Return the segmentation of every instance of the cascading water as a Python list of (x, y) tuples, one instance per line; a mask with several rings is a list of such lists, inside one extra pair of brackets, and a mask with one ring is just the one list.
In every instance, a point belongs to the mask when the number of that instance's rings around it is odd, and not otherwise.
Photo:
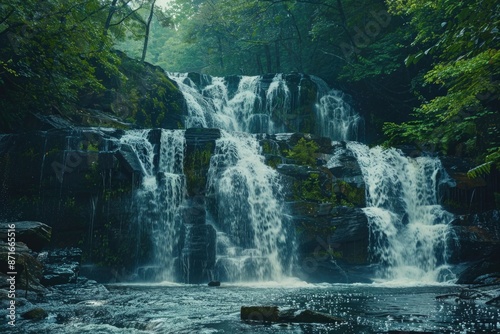
[(130, 130), (121, 139), (121, 143), (130, 145), (137, 155), (143, 170), (143, 176), (142, 185), (135, 195), (138, 213), (137, 219), (139, 224), (147, 230), (151, 237), (154, 257), (153, 264), (157, 269), (156, 279), (165, 280), (174, 280), (174, 263), (177, 256), (176, 247), (178, 243), (180, 227), (179, 208), (186, 196), (185, 176), (183, 174), (183, 164), (185, 144), (184, 130), (161, 130), (157, 149), (151, 142), (150, 136), (153, 130)]
[(208, 192), (207, 196), (211, 198), (213, 215), (216, 221), (214, 224), (218, 230), (218, 255), (216, 267), (222, 277), (231, 281), (270, 280), (279, 280), (290, 273), (292, 244), (292, 239), (287, 230), (281, 201), (277, 196), (280, 192), (279, 178), (277, 172), (265, 164), (260, 149), (257, 139), (251, 135), (240, 133), (230, 133), (223, 131), (222, 136), (217, 142), (216, 148), (211, 160), (207, 184)]
[[(230, 131), (235, 131), (272, 134), (290, 131), (286, 124), (296, 118), (291, 107), (298, 107), (297, 102), (301, 100), (303, 76), (298, 83), (297, 92), (298, 96), (294, 98), (288, 83), (283, 74), (277, 74), (271, 79), (261, 76), (244, 76), (227, 79), (219, 77), (203, 76), (200, 83), (195, 83), (188, 74), (171, 73), (167, 74), (178, 84), (187, 102), (188, 117), (186, 121), (186, 127), (215, 127)], [(346, 96), (343, 92), (329, 88), (327, 84), (320, 78), (312, 76), (307, 76), (313, 84), (317, 93), (315, 105), (310, 107), (315, 110), (315, 122), (318, 135), (329, 137), (333, 140), (361, 140), (363, 119), (346, 101)], [(239, 82), (236, 88), (229, 88), (233, 84), (230, 80)]]
[(361, 116), (347, 103), (346, 94), (341, 91), (329, 88), (323, 80), (317, 77), (312, 76), (311, 78), (316, 84), (318, 88), (318, 94), (316, 106), (318, 135), (330, 138), (334, 140), (340, 140), (344, 141), (351, 140), (360, 141), (362, 138), (363, 126), (364, 122)]
[(362, 171), (366, 186), (367, 206), (364, 210), (368, 218), (371, 231), (370, 246), (374, 260), (378, 261), (383, 267), (381, 278), (396, 281), (405, 281), (431, 283), (453, 279), (446, 264), (448, 257), (447, 243), (449, 235), (449, 222), (453, 219), (453, 215), (442, 208), (438, 203), (438, 191), (440, 186), (450, 181), (439, 159), (425, 156), (414, 158), (404, 156), (402, 152), (394, 148), (388, 149), (377, 147), (370, 149), (361, 143), (349, 142), (346, 147), (356, 156)]

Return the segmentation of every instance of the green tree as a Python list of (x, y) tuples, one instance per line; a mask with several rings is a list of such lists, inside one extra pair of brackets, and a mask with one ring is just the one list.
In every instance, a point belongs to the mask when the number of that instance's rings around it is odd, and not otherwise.
[(82, 90), (100, 90), (104, 88), (96, 75), (96, 67), (102, 68), (103, 72), (117, 74), (118, 59), (111, 50), (112, 40), (104, 34), (102, 29), (109, 3), (96, 0), (73, 2), (55, 0), (43, 1), (13, 1), (0, 1), (0, 66), (0, 128), (9, 129), (22, 122), (28, 112), (51, 112), (65, 115), (69, 107), (77, 101)]
[(412, 141), (446, 153), (473, 156), (485, 162), (480, 171), (485, 171), (491, 166), (500, 162), (500, 134), (498, 126), (500, 120), (498, 111), (500, 60), (498, 29), (500, 13), (500, 2), (493, 0), (455, 1), (443, 0), (431, 2), (420, 0), (387, 1), (393, 14), (407, 15), (416, 34), (413, 43), (419, 50), (405, 59), (408, 65), (426, 60), (433, 63), (423, 77), (423, 84), (432, 87), (436, 93), (432, 96), (421, 96), (422, 104), (415, 111), (415, 119), (402, 124), (388, 123), (384, 129), (389, 138), (389, 144)]
[(298, 164), (303, 165), (316, 166), (316, 154), (319, 148), (319, 146), (312, 140), (306, 140), (305, 138), (301, 138), (298, 142), (292, 149), (288, 151), (288, 158), (296, 160)]

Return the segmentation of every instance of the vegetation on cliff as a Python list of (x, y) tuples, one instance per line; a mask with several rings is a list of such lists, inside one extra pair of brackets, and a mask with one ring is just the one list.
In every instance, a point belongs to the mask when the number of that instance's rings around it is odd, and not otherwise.
[[(168, 2), (148, 0), (121, 1), (115, 0), (89, 0), (73, 3), (57, 0), (35, 1), (0, 1), (0, 130), (8, 132), (26, 129), (31, 114), (56, 114), (77, 123), (100, 124), (102, 117), (96, 121), (95, 110), (139, 126), (152, 127), (183, 127), (178, 115), (181, 105), (179, 94), (160, 68), (143, 67), (144, 60), (170, 71), (195, 71), (214, 75), (257, 74), (298, 71), (317, 75), (350, 92), (368, 123), (367, 137), (371, 142), (395, 144), (412, 143), (426, 150), (475, 159), (481, 166), (472, 172), (472, 176), (488, 171), (500, 160), (498, 123), (499, 77), (498, 28), (500, 4), (493, 0), (475, 0), (466, 2), (409, 0), (331, 0), (169, 1), (167, 7), (158, 7)], [(120, 49), (139, 60), (135, 63), (113, 49)], [(301, 129), (312, 128), (312, 124), (304, 124)]]

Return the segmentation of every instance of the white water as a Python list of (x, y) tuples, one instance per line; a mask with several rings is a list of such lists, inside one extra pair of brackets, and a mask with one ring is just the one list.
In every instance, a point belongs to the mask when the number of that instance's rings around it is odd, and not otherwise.
[(161, 130), (158, 162), (155, 165), (155, 148), (148, 138), (151, 130), (130, 130), (121, 139), (121, 143), (130, 145), (137, 154), (143, 169), (142, 187), (136, 192), (134, 200), (137, 206), (138, 213), (137, 222), (149, 232), (151, 237), (154, 256), (152, 265), (158, 267), (157, 279), (164, 280), (174, 280), (174, 262), (177, 255), (175, 249), (178, 242), (180, 229), (179, 208), (186, 196), (185, 178), (183, 174), (183, 165), (185, 141), (183, 130)]
[(258, 142), (254, 136), (242, 133), (230, 133), (223, 131), (223, 135), (217, 142), (215, 151), (211, 161), (207, 184), (207, 196), (211, 198), (215, 219), (214, 224), (218, 231), (217, 238), (217, 261), (216, 268), (229, 281), (281, 281), (290, 271), (293, 242), (285, 226), (283, 210), (283, 204), (277, 195), (280, 191), (279, 178), (277, 172), (265, 164)]
[(364, 128), (364, 120), (352, 107), (346, 100), (346, 95), (342, 91), (329, 88), (324, 81), (317, 77), (312, 76), (311, 78), (317, 85), (318, 89), (318, 93), (316, 105), (317, 125), (317, 129), (318, 135), (331, 138), (333, 140), (338, 140), (349, 141), (347, 140), (361, 141)]
[[(230, 131), (273, 134), (291, 131), (285, 124), (277, 121), (279, 115), (291, 115), (298, 112), (292, 110), (292, 95), (283, 74), (276, 74), (270, 83), (265, 83), (262, 76), (244, 76), (238, 77), (239, 83), (234, 93), (229, 94), (229, 84), (224, 78), (218, 77), (203, 76), (203, 83), (194, 83), (187, 74), (167, 73), (177, 83), (187, 102), (188, 117), (186, 121), (186, 127), (215, 127)], [(317, 90), (317, 99), (314, 106), (316, 119), (317, 135), (329, 137), (334, 140), (360, 140), (363, 123), (362, 117), (347, 103), (343, 92), (336, 90), (330, 89), (324, 81), (317, 77), (311, 76), (311, 80), (315, 83)], [(300, 101), (301, 87), (299, 83), (297, 101)]]
[(453, 219), (453, 215), (442, 208), (438, 203), (438, 190), (440, 185), (450, 181), (438, 158), (424, 157), (413, 158), (404, 156), (402, 152), (394, 148), (388, 149), (377, 147), (370, 149), (361, 143), (349, 142), (346, 147), (355, 154), (361, 167), (366, 186), (367, 206), (364, 210), (368, 218), (371, 231), (370, 249), (375, 260), (382, 264), (384, 269), (380, 273), (380, 278), (393, 281), (421, 283), (432, 283), (445, 281), (455, 278), (450, 273), (446, 263), (449, 256), (447, 246), (449, 235), (449, 222)]

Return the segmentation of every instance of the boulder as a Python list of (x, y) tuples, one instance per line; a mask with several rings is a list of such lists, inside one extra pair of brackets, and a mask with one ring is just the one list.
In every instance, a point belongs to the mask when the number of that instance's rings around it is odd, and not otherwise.
[(208, 284), (208, 286), (213, 287), (218, 287), (222, 284), (221, 283), (220, 281), (210, 281)]
[(240, 312), (241, 320), (253, 321), (262, 322), (279, 322), (279, 310), (277, 306), (242, 306)]
[(19, 289), (41, 292), (45, 291), (45, 289), (40, 283), (42, 275), (42, 265), (36, 257), (36, 254), (31, 251), (24, 243), (19, 242), (15, 243), (15, 254), (16, 261), (12, 268), (8, 264), (8, 256), (11, 251), (12, 246), (0, 240), (0, 267), (3, 273), (16, 272), (16, 288)]
[(41, 250), (49, 244), (51, 239), (52, 229), (51, 227), (40, 222), (32, 221), (20, 221), (18, 222), (0, 223), (0, 240), (6, 240), (12, 236), (7, 233), (14, 231), (16, 241), (25, 243), (29, 248), (37, 252)]
[(345, 322), (344, 319), (328, 314), (306, 309), (302, 310), (294, 309), (289, 309), (280, 311), (277, 306), (242, 306), (240, 312), (241, 320), (250, 321), (263, 322), (284, 323), (288, 323), (292, 322), (297, 323), (338, 323)]
[(34, 308), (21, 314), (21, 317), (25, 319), (32, 320), (40, 320), (44, 319), (48, 317), (48, 313), (42, 308)]
[(338, 323), (345, 322), (345, 320), (341, 318), (333, 316), (329, 314), (324, 313), (305, 309), (306, 310), (296, 310), (292, 309), (292, 310), (281, 311), (279, 314), (279, 318), (280, 322), (308, 323)]

